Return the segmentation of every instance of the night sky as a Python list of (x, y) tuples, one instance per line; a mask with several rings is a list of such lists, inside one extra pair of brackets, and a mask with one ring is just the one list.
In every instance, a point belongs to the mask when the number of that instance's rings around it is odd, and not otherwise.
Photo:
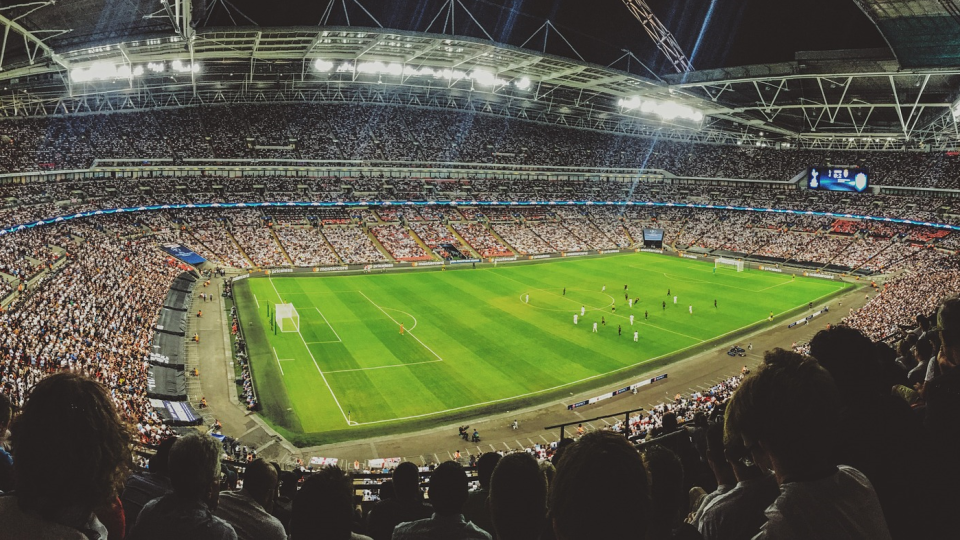
[[(676, 38), (696, 69), (704, 69), (793, 60), (796, 51), (886, 47), (886, 43), (870, 21), (851, 0), (807, 0), (803, 2), (787, 2), (783, 0), (648, 0), (649, 6)], [(606, 65), (623, 55), (622, 49), (630, 50), (655, 71), (662, 74), (673, 72), (638, 22), (634, 19), (621, 0), (461, 0), (497, 42), (519, 46), (533, 36), (525, 48), (544, 50), (544, 31), (539, 29), (547, 17), (587, 61)], [(261, 26), (317, 25), (330, 0), (233, 0), (228, 2)], [(359, 0), (385, 27), (406, 30), (423, 31), (447, 3), (443, 0)], [(455, 13), (457, 34), (485, 38), (484, 34), (458, 4)], [(207, 0), (193, 0), (202, 15), (205, 3), (213, 7), (206, 25), (231, 25), (222, 4)], [(546, 42), (546, 53), (575, 57), (574, 53), (554, 32)], [(348, 14), (352, 25), (375, 26), (352, 0), (346, 0)], [(336, 0), (329, 25), (346, 25), (342, 0)], [(430, 32), (442, 32), (446, 11), (443, 11), (430, 28)], [(239, 24), (249, 24), (234, 11), (234, 17)], [(643, 72), (634, 62), (632, 72)], [(623, 70), (627, 65), (622, 62), (615, 65)]]

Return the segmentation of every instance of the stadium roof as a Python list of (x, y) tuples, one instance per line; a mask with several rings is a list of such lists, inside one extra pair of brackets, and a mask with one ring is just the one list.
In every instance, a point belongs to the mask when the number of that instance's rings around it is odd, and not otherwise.
[(925, 67), (947, 67), (960, 65), (960, 5), (954, 0), (854, 0), (875, 24), (890, 46), (901, 66), (908, 68)]
[[(931, 67), (904, 68), (901, 58), (886, 50), (802, 53), (792, 62), (697, 71), (658, 78), (655, 73), (637, 74), (639, 61), (628, 51), (609, 67), (497, 43), (491, 39), (362, 27), (205, 27), (190, 16), (195, 6), (187, 0), (169, 0), (159, 5), (153, 1), (74, 0), (61, 3), (33, 2), (0, 8), (0, 18), (9, 36), (0, 58), (0, 115), (41, 115), (210, 103), (313, 101), (366, 101), (461, 109), (633, 134), (732, 144), (784, 144), (831, 148), (957, 147), (959, 135), (954, 114), (960, 88), (960, 54)], [(545, 41), (550, 32), (566, 42), (562, 34), (547, 21), (542, 28)], [(864, 9), (877, 20), (871, 10), (888, 2), (864, 2)], [(205, 13), (222, 0), (202, 2)], [(887, 10), (885, 20), (904, 19)], [(899, 2), (911, 6), (938, 2)], [(380, 23), (367, 11), (369, 21)]]

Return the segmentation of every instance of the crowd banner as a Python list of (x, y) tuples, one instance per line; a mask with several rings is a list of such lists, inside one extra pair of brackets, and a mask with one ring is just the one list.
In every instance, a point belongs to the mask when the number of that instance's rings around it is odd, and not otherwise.
[(201, 416), (197, 413), (189, 403), (184, 401), (170, 401), (166, 400), (150, 399), (150, 404), (154, 407), (161, 418), (168, 425), (175, 426), (198, 425), (203, 423)]
[(207, 260), (189, 248), (180, 244), (168, 243), (161, 246), (163, 250), (172, 256), (188, 264), (196, 266), (205, 262)]

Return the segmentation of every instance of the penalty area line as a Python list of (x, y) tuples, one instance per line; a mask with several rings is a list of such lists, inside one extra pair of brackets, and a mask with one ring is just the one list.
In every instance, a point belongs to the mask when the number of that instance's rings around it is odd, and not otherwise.
[(340, 370), (326, 371), (326, 374), (353, 372), (375, 370), (380, 369), (404, 367), (441, 362), (444, 361), (441, 359), (434, 360), (430, 360), (417, 362), (380, 366), (361, 368), (344, 369)]
[(320, 308), (315, 307), (316, 310), (320, 315), (328, 326), (333, 332), (337, 338), (337, 342), (341, 342), (342, 344), (342, 340), (341, 338), (336, 331), (332, 326), (324, 315), (319, 309)]
[[(348, 425), (356, 425), (357, 423), (350, 420), (339, 401), (336, 395), (324, 374), (310, 348), (299, 329), (299, 327), (296, 332), (312, 360), (325, 385), (328, 389), (343, 418)], [(283, 304), (283, 299), (272, 280), (272, 277), (268, 277), (268, 280), (274, 289), (278, 297)]]
[[(383, 313), (392, 321), (400, 327), (400, 323), (386, 312), (385, 310), (374, 302), (366, 295), (362, 291), (358, 290), (357, 292), (360, 294)], [(443, 358), (434, 351), (420, 340), (413, 332), (408, 330), (407, 333), (438, 359), (438, 361), (443, 361)]]

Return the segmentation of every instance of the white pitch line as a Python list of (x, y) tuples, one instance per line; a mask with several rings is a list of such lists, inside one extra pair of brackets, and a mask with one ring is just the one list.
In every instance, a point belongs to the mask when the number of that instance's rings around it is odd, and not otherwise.
[(273, 351), (275, 358), (277, 361), (282, 376), (285, 376), (278, 356), (275, 347), (273, 347)]
[(342, 343), (342, 340), (336, 331), (328, 321), (321, 311), (317, 308), (315, 306), (315, 308), (320, 315), (331, 330), (335, 335), (337, 337), (338, 341)]
[(254, 295), (255, 302), (258, 308), (258, 310), (260, 309), (260, 305), (256, 295), (254, 293), (253, 297)]
[(437, 360), (432, 360), (400, 364), (395, 364), (391, 365), (360, 368), (355, 368), (338, 370), (326, 371), (326, 374), (363, 371), (380, 369), (406, 367), (416, 365), (434, 363), (441, 362), (442, 358)]
[[(372, 304), (376, 307), (396, 324), (399, 326), (401, 324), (391, 316), (381, 307), (374, 302), (366, 295), (362, 291), (358, 290), (357, 292), (360, 294)], [(444, 361), (438, 354), (425, 344), (417, 337), (410, 331), (407, 331), (408, 334), (416, 340), (426, 349), (432, 354), (440, 361)]]
[[(297, 333), (305, 347), (321, 377), (329, 391), (348, 426), (351, 425), (357, 425), (357, 423), (350, 420), (347, 416), (333, 390), (326, 378), (315, 357), (306, 342), (298, 328)], [(268, 277), (268, 280), (271, 284), (282, 304), (283, 303), (283, 299), (272, 280), (272, 277)]]

